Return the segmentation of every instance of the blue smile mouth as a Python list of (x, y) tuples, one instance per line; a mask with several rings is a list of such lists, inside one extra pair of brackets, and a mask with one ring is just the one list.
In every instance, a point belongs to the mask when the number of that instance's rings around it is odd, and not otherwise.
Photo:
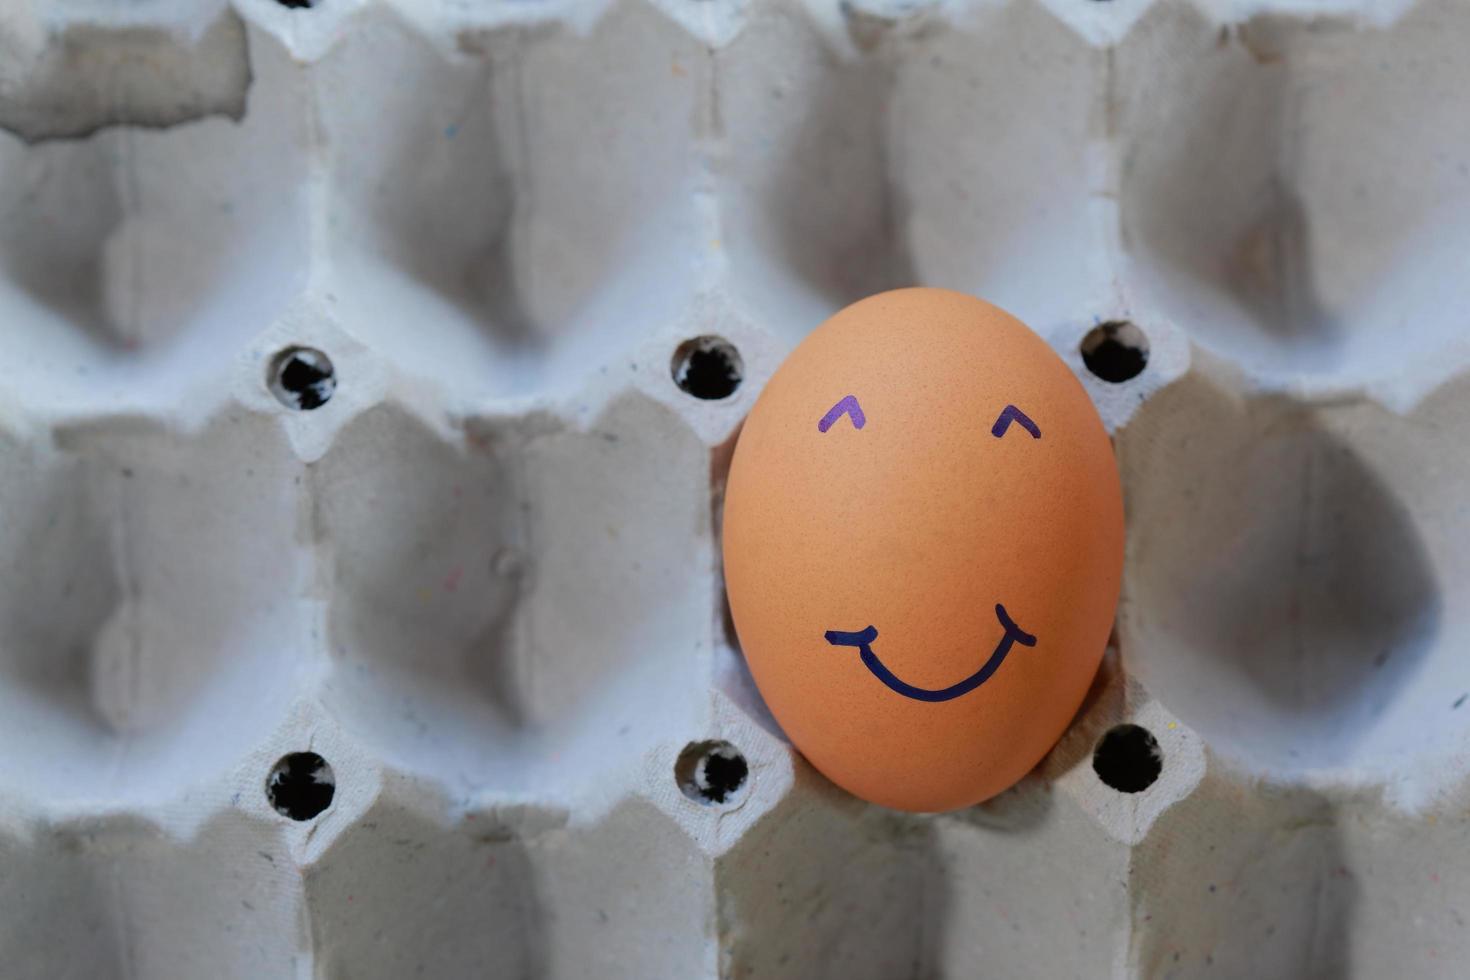
[(993, 675), (1016, 643), (1026, 647), (1034, 647), (1038, 641), (1036, 637), (1021, 630), (1010, 617), (1002, 604), (996, 603), (995, 611), (1004, 633), (990, 657), (974, 674), (951, 686), (937, 690), (917, 687), (900, 680), (881, 661), (870, 646), (878, 638), (878, 630), (872, 624), (860, 631), (852, 632), (833, 630), (826, 631), (825, 638), (832, 646), (849, 646), (858, 648), (862, 662), (881, 682), (900, 695), (924, 702), (942, 702), (963, 696), (981, 685)]

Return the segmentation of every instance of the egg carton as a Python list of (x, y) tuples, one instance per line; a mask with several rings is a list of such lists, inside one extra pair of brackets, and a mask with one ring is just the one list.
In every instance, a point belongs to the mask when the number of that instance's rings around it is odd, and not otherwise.
[[(43, 977), (1459, 977), (1467, 954), (1467, 607), (1452, 598), (1470, 577), (1466, 379), (1470, 236), (1469, 9), (1450, 0), (971, 0), (617, 0), (609, 3), (489, 0), (10, 1), (0, 11), (0, 975)], [(718, 573), (721, 488), (740, 421), (787, 350), (837, 308), (879, 289), (918, 282), (984, 295), (1037, 329), (1084, 381), (1116, 442), (1130, 529), (1116, 640), (1086, 704), (1054, 752), (1018, 786), (982, 806), (936, 817), (887, 812), (837, 791), (793, 752), (750, 683)]]

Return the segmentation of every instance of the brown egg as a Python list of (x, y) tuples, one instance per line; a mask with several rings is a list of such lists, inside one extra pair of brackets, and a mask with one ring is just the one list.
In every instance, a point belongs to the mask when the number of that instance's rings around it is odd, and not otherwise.
[(872, 296), (838, 313), (806, 337), (771, 378), (743, 426), (732, 461), (724, 509), (724, 568), (735, 626), (756, 684), (790, 740), (819, 771), (860, 798), (906, 811), (941, 811), (978, 803), (1015, 783), (1053, 747), (1082, 702), (1103, 654), (1119, 592), (1123, 551), (1122, 494), (1110, 441), (1083, 387), (1049, 346), (1017, 319), (979, 299), (946, 290), (915, 287)]

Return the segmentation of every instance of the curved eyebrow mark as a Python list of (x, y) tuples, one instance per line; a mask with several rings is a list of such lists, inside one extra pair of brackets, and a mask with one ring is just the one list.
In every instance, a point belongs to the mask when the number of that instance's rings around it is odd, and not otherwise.
[(897, 678), (879, 659), (870, 646), (879, 636), (876, 627), (870, 625), (863, 630), (854, 632), (831, 630), (825, 632), (825, 638), (832, 646), (852, 646), (859, 649), (862, 662), (879, 680), (896, 693), (917, 700), (934, 703), (954, 699), (970, 692), (990, 678), (1000, 666), (1016, 642), (1028, 648), (1037, 644), (1036, 636), (1025, 632), (1019, 628), (1007, 613), (1002, 604), (996, 603), (995, 610), (997, 617), (1004, 630), (1004, 634), (989, 659), (974, 674), (949, 687), (935, 690), (916, 687)]
[(991, 429), (991, 434), (997, 438), (1003, 437), (1013, 420), (1030, 433), (1033, 439), (1041, 439), (1040, 427), (1015, 406), (1007, 404), (1002, 411)]
[(855, 396), (850, 394), (845, 396), (834, 405), (818, 423), (819, 432), (824, 433), (844, 414), (850, 414), (854, 429), (862, 429), (866, 421), (865, 416)]

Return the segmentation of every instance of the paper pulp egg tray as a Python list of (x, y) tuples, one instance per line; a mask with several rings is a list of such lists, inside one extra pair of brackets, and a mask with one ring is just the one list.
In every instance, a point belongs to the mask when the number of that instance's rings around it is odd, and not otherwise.
[[(877, 0), (296, 0), (11, 0), (0, 7), (0, 968), (4, 978), (801, 978), (1464, 977), (1470, 908), (1470, 604), (1470, 380), (1470, 8), (1450, 0), (1023, 0), (941, 3)], [(900, 815), (850, 798), (805, 764), (761, 704), (728, 621), (719, 566), (722, 485), (739, 422), (784, 354), (829, 314), (863, 295), (912, 282), (961, 289), (1010, 309), (1044, 336), (1084, 381), (1115, 440), (1125, 488), (1129, 544), (1115, 638), (1090, 697), (1057, 748), (1022, 784), (980, 807), (939, 816)]]

